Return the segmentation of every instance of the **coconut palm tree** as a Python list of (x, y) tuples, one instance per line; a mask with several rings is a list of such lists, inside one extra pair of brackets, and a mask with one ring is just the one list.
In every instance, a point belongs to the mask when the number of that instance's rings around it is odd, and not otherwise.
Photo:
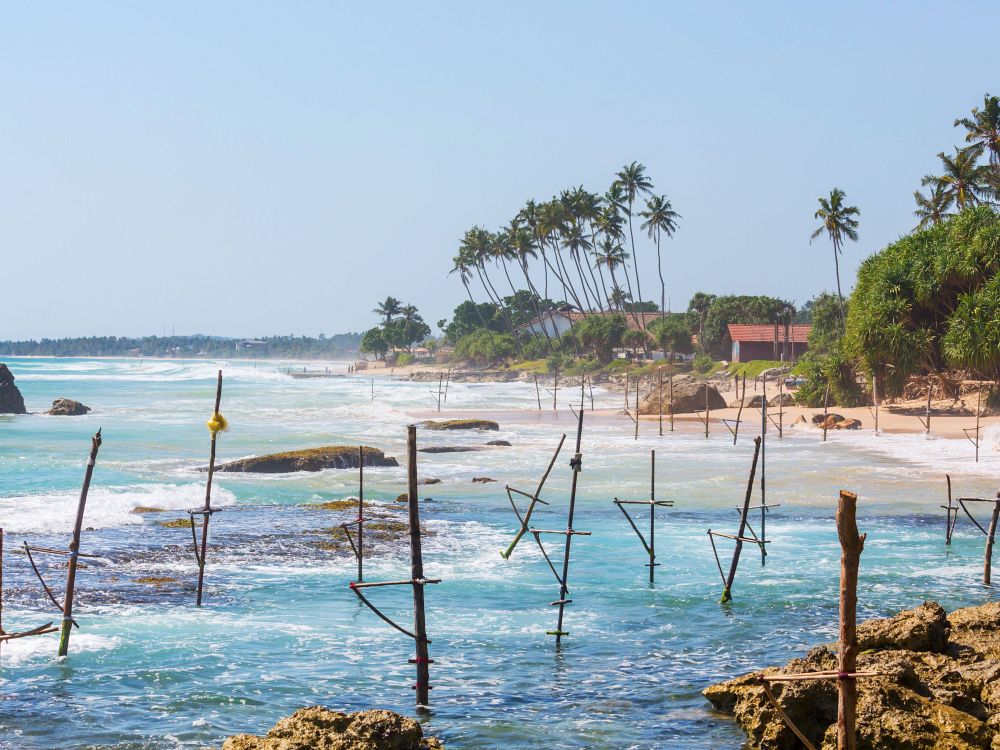
[(542, 241), (542, 247), (547, 241), (552, 251), (552, 256), (555, 260), (554, 267), (543, 250), (542, 256), (544, 261), (562, 285), (564, 298), (572, 300), (579, 311), (585, 312), (585, 308), (581, 301), (571, 280), (560, 252), (560, 234), (565, 230), (566, 222), (566, 210), (562, 202), (555, 198), (539, 206), (538, 228)]
[(988, 154), (989, 162), (995, 173), (1000, 174), (1000, 97), (990, 96), (987, 92), (984, 96), (983, 108), (974, 107), (971, 111), (972, 118), (961, 118), (954, 121), (956, 127), (960, 125), (966, 128), (966, 142), (973, 144), (971, 148), (977, 149), (977, 156), (984, 152)]
[(495, 358), (499, 361), (499, 356), (493, 339), (492, 332), (482, 314), (472, 294), (469, 282), (472, 277), (472, 269), (478, 262), (463, 241), (458, 253), (453, 259), (453, 267), (448, 274), (458, 273), (460, 280), (464, 287), (483, 328), (487, 333), (493, 349)]
[(840, 303), (841, 319), (846, 331), (846, 316), (839, 275), (839, 256), (842, 252), (842, 246), (845, 240), (857, 241), (858, 237), (857, 231), (858, 221), (855, 217), (860, 214), (858, 207), (845, 205), (846, 194), (838, 188), (834, 188), (830, 193), (829, 197), (822, 197), (818, 199), (820, 207), (814, 214), (814, 218), (821, 219), (822, 223), (811, 235), (810, 243), (825, 231), (833, 244), (838, 297)]
[(917, 207), (913, 214), (920, 219), (916, 229), (923, 229), (937, 224), (952, 214), (947, 213), (953, 202), (953, 198), (948, 195), (946, 186), (941, 183), (935, 183), (927, 196), (918, 191), (913, 192)]
[(620, 310), (629, 302), (631, 298), (628, 292), (624, 290), (616, 284), (613, 286), (609, 295), (609, 304), (619, 310)]
[(661, 246), (661, 234), (672, 237), (677, 228), (676, 220), (682, 217), (672, 210), (672, 205), (665, 195), (661, 196), (654, 195), (647, 200), (646, 210), (640, 213), (640, 217), (647, 219), (640, 227), (647, 231), (648, 237), (655, 240), (658, 265), (658, 272), (661, 284), (661, 317), (666, 314), (665, 291), (665, 284), (662, 269)]
[[(606, 237), (616, 244), (624, 240), (624, 222), (622, 214), (627, 212), (628, 208), (627, 198), (621, 184), (616, 179), (604, 196), (605, 208), (601, 218)], [(631, 256), (625, 253), (626, 262), (623, 266), (624, 276), (630, 299), (635, 299), (631, 285), (631, 280), (628, 272), (627, 261)], [(630, 312), (637, 328), (641, 326), (634, 306)]]
[(653, 184), (646, 174), (645, 166), (634, 161), (630, 164), (625, 166), (616, 173), (616, 180), (619, 184), (626, 200), (625, 212), (628, 219), (628, 223), (633, 267), (637, 284), (636, 288), (637, 300), (640, 306), (643, 300), (641, 292), (641, 285), (634, 240), (632, 221), (634, 203), (642, 194), (651, 194)]
[(956, 149), (954, 156), (949, 156), (942, 152), (937, 155), (942, 161), (943, 172), (941, 176), (926, 175), (920, 184), (934, 186), (941, 185), (945, 193), (957, 206), (959, 210), (976, 205), (980, 202), (980, 194), (987, 191), (988, 168), (977, 164), (978, 154), (974, 146), (964, 149)]
[(378, 303), (372, 312), (383, 318), (383, 327), (387, 327), (392, 322), (393, 318), (401, 312), (401, 301), (391, 296), (388, 296), (383, 302)]
[[(609, 294), (608, 301), (610, 306), (619, 310), (623, 310), (623, 299), (621, 295), (614, 296), (614, 290), (621, 291), (616, 278), (615, 269), (620, 268), (626, 269), (626, 279), (627, 275), (626, 265), (629, 256), (621, 244), (606, 236), (599, 251), (595, 251), (595, 262), (598, 267), (607, 266), (612, 279), (612, 294)], [(626, 296), (631, 300), (631, 293)]]

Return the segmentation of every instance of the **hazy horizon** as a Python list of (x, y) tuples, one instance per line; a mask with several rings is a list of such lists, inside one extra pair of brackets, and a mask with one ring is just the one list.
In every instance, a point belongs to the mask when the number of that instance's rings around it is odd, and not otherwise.
[[(462, 233), (476, 223), (495, 230), (531, 198), (542, 200), (577, 184), (602, 194), (621, 165), (638, 159), (683, 218), (677, 236), (663, 247), (671, 307), (682, 310), (693, 292), (771, 294), (801, 303), (834, 284), (832, 250), (825, 240), (809, 243), (817, 197), (838, 186), (861, 211), (860, 242), (846, 246), (840, 269), (847, 293), (859, 262), (914, 226), (912, 192), (964, 136), (951, 123), (996, 90), (995, 51), (941, 31), (957, 26), (958, 12), (946, 6), (844, 4), (833, 9), (791, 3), (695, 5), (514, 2), (497, 6), (304, 4), (281, 8), (260, 3), (161, 6), (94, 3), (78, 6), (8, 5), (0, 48), (5, 119), (0, 129), (0, 241), (4, 249), (4, 339), (161, 335), (172, 330), (238, 337), (363, 331), (377, 322), (370, 308), (389, 294), (416, 305), (432, 328), (466, 297), (457, 278), (447, 276)], [(654, 251), (643, 235), (640, 260), (645, 298), (659, 300)], [(1000, 5), (969, 2), (960, 16), (983, 30), (997, 27)]]

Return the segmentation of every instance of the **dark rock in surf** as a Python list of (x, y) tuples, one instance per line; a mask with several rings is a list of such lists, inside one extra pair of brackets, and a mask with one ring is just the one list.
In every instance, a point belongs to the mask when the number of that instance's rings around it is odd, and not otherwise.
[(486, 443), (487, 446), (511, 447), (511, 443), (505, 440), (493, 440)]
[[(242, 459), (216, 466), (216, 472), (285, 473), (304, 471), (313, 472), (331, 468), (340, 469), (359, 468), (358, 446), (327, 446), (318, 448), (290, 451)], [(385, 456), (384, 452), (378, 449), (365, 446), (362, 452), (365, 467), (395, 467), (399, 464), (394, 457)]]
[(45, 413), (49, 415), (60, 415), (69, 416), (84, 415), (90, 412), (91, 408), (75, 400), (63, 398), (60, 398), (53, 401), (52, 408)]
[(15, 378), (5, 363), (0, 363), (0, 414), (27, 414), (23, 398), (18, 388), (14, 383)]
[(445, 446), (433, 447), (418, 448), (418, 452), (433, 454), (444, 453), (470, 452), (483, 450), (483, 448), (477, 447)]

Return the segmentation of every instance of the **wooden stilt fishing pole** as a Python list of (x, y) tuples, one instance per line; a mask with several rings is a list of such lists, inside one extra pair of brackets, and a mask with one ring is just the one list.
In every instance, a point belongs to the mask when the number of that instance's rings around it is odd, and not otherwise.
[(826, 384), (824, 396), (824, 404), (823, 421), (822, 425), (823, 429), (823, 441), (826, 442), (827, 438), (828, 424), (827, 426), (830, 384), (829, 379)]
[(58, 656), (66, 656), (68, 652), (70, 633), (73, 623), (73, 611), (76, 577), (85, 509), (90, 486), (99, 449), (102, 443), (101, 429), (93, 436), (83, 484), (78, 503), (77, 513), (74, 525), (72, 538), (69, 548), (67, 578), (63, 606), (63, 615), (61, 624), (58, 651)]
[(536, 391), (536, 397), (538, 406), (538, 410), (541, 411), (542, 409), (540, 397), (540, 393), (537, 372), (534, 376), (534, 379)]
[[(440, 583), (440, 579), (424, 579), (418, 497), (416, 427), (410, 424), (407, 428), (407, 447), (408, 513), (411, 560), (411, 575), (410, 580), (365, 583), (352, 581), (349, 586), (356, 596), (380, 618), (389, 625), (415, 641), (416, 657), (408, 661), (416, 665), (416, 683), (413, 687), (418, 707), (426, 707), (429, 703), (429, 665), (435, 662), (429, 658), (428, 646), (432, 642), (427, 638), (426, 627), (424, 589), (425, 585)], [(413, 595), (414, 619), (413, 631), (409, 631), (395, 622), (370, 602), (362, 592), (364, 588), (408, 585), (412, 587)]]
[(625, 411), (628, 412), (630, 408), (629, 401), (629, 375), (626, 371), (625, 386), (624, 392), (625, 404)]
[[(363, 582), (363, 525), (365, 520), (364, 513), (364, 446), (359, 446), (358, 457), (359, 461), (359, 477), (358, 510), (357, 518), (353, 521), (342, 523), (341, 526), (352, 548), (357, 560), (357, 582)], [(350, 530), (352, 526), (357, 526), (357, 543), (355, 543)]]
[(918, 414), (917, 418), (925, 428), (925, 435), (929, 437), (930, 435), (931, 415), (931, 411), (933, 387), (933, 382), (930, 376), (928, 376), (928, 389), (925, 413), (925, 417), (921, 418)]
[(955, 522), (957, 522), (959, 507), (952, 502), (952, 488), (950, 475), (946, 474), (947, 490), (947, 506), (940, 506), (946, 509), (946, 545), (950, 546)]
[(444, 402), (447, 403), (448, 392), (450, 383), (450, 373), (451, 371), (449, 367), (446, 373), (444, 388)]
[(874, 412), (875, 434), (879, 435), (879, 399), (877, 385), (877, 377), (873, 372), (872, 379), (872, 386), (874, 406)]
[[(655, 450), (651, 450), (650, 491), (649, 500), (621, 500), (616, 497), (613, 502), (625, 516), (632, 528), (635, 532), (649, 557), (649, 580), (650, 584), (654, 583), (654, 570), (660, 564), (656, 562), (655, 547), (655, 507), (674, 507), (674, 501), (656, 500), (655, 495)], [(647, 540), (625, 507), (625, 505), (649, 505), (649, 536)]]
[(658, 426), (659, 436), (663, 436), (663, 373), (661, 368), (658, 374)]
[[(212, 417), (207, 424), (211, 436), (210, 441), (210, 453), (204, 507), (199, 509), (188, 511), (194, 545), (196, 561), (199, 567), (196, 600), (196, 606), (201, 606), (203, 597), (204, 580), (210, 519), (215, 511), (211, 503), (213, 479), (214, 475), (218, 432), (228, 430), (228, 423), (220, 412), (222, 389), (222, 371), (218, 370), (217, 384), (214, 409)], [(197, 515), (203, 517), (200, 542), (197, 537), (195, 519)]]
[[(708, 534), (724, 586), (721, 602), (731, 601), (732, 597), (731, 593), (744, 541), (750, 541), (762, 545), (767, 543), (763, 537), (747, 537), (748, 517), (755, 481), (756, 470), (761, 450), (761, 439), (758, 435), (754, 440), (755, 445), (752, 463), (743, 505), (740, 511), (740, 522), (736, 536), (713, 531), (709, 529)], [(735, 544), (734, 551), (728, 575), (723, 573), (715, 544), (714, 537), (720, 537), (734, 540)]]
[(784, 379), (783, 375), (779, 375), (779, 393), (778, 397), (779, 405), (778, 433), (779, 439), (783, 439), (783, 424), (784, 384)]
[(640, 409), (640, 382), (641, 378), (637, 375), (636, 380), (635, 402), (636, 408), (634, 438), (637, 441), (639, 433)]
[[(500, 553), (504, 559), (509, 559), (519, 541), (529, 530), (529, 523), (536, 504), (549, 505), (540, 496), (545, 483), (556, 461), (567, 436), (563, 434), (555, 451), (533, 494), (529, 495), (508, 485), (505, 488), (512, 507), (521, 524), (520, 528), (507, 548)], [(518, 510), (511, 493), (515, 493), (529, 498), (530, 502), (523, 516)]]
[(670, 412), (670, 431), (674, 432), (674, 404), (673, 381), (673, 374), (672, 369), (668, 376), (669, 380), (669, 390)]
[(592, 384), (592, 378), (588, 375), (586, 379), (588, 387), (591, 407), (591, 411), (594, 411), (595, 407), (594, 404), (594, 400)]
[[(766, 398), (762, 399), (762, 421), (760, 449), (760, 478), (761, 502), (760, 511), (761, 515), (760, 520), (760, 538), (766, 538), (766, 516), (767, 510), (766, 487), (766, 449), (767, 427), (768, 416), (767, 412), (768, 406)], [(762, 568), (766, 562), (766, 552), (763, 545), (760, 546)]]
[(1000, 492), (998, 492), (997, 497), (993, 504), (993, 508), (986, 543), (984, 558), (984, 585), (991, 585), (992, 554), (997, 526), (1000, 515)]
[(803, 673), (761, 675), (758, 679), (763, 684), (765, 695), (780, 717), (809, 750), (817, 750), (784, 711), (769, 688), (769, 683), (827, 680), (836, 680), (838, 691), (837, 750), (856, 750), (856, 725), (857, 679), (883, 675), (874, 671), (857, 672), (857, 659), (859, 649), (856, 626), (858, 570), (866, 536), (859, 534), (856, 521), (856, 494), (841, 490), (836, 519), (839, 540), (842, 547), (840, 578), (838, 669)]
[(736, 420), (723, 420), (723, 422), (729, 429), (733, 436), (733, 444), (736, 445), (738, 437), (739, 427), (741, 423), (741, 417), (744, 406), (746, 390), (746, 376), (744, 373), (743, 377), (742, 396), (740, 393), (740, 379), (739, 375), (734, 376), (735, 388), (735, 392), (738, 398), (739, 402), (738, 412)]

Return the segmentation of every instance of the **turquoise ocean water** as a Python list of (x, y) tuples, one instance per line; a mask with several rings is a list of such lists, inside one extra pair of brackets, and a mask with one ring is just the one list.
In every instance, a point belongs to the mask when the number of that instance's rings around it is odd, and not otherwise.
[[(420, 475), (443, 480), (424, 488), (425, 573), (444, 582), (427, 590), (433, 704), (424, 726), (452, 748), (740, 748), (743, 734), (729, 721), (713, 714), (699, 692), (710, 683), (787, 659), (835, 636), (839, 549), (832, 518), (839, 488), (858, 492), (861, 531), (868, 533), (861, 569), (861, 616), (886, 615), (933, 597), (950, 609), (993, 598), (980, 584), (983, 538), (961, 520), (951, 550), (944, 546), (945, 471), (953, 477), (956, 495), (990, 497), (996, 492), (997, 435), (987, 431), (982, 462), (973, 465), (969, 443), (912, 436), (831, 433), (829, 443), (805, 427), (767, 436), (767, 501), (782, 504), (767, 517), (770, 553), (764, 568), (755, 548), (745, 547), (731, 605), (719, 605), (721, 585), (705, 529), (734, 532), (752, 453), (753, 416), (737, 446), (719, 424), (707, 440), (690, 427), (662, 437), (647, 423), (635, 442), (628, 418), (586, 416), (576, 528), (594, 533), (574, 540), (564, 646), (554, 649), (556, 582), (529, 536), (507, 562), (498, 555), (517, 528), (502, 485), (533, 489), (562, 433), (570, 433), (535, 519), (540, 527), (564, 528), (574, 421), (567, 408), (536, 413), (533, 384), (451, 384), (446, 415), (496, 414), (501, 433), (419, 433), (420, 445), (482, 446), (488, 439), (507, 439), (513, 447), (420, 457)], [(350, 710), (382, 706), (413, 715), (413, 643), (375, 618), (347, 589), (356, 567), (352, 557), (316, 547), (317, 531), (351, 519), (354, 513), (314, 509), (310, 504), (356, 493), (356, 471), (287, 475), (217, 475), (215, 501), (225, 509), (213, 519), (204, 608), (192, 604), (196, 571), (188, 531), (159, 525), (201, 505), (215, 371), (224, 370), (223, 411), (232, 427), (218, 439), (220, 461), (283, 449), (364, 442), (405, 458), (405, 425), (431, 416), (433, 384), (383, 380), (356, 377), (304, 380), (288, 378), (279, 363), (8, 358), (30, 410), (39, 414), (58, 396), (78, 399), (94, 408), (87, 417), (0, 416), (0, 525), (6, 530), (3, 625), (13, 631), (58, 619), (16, 547), (24, 540), (43, 546), (67, 546), (91, 433), (101, 426), (104, 437), (85, 520), (83, 551), (103, 556), (80, 572), (70, 657), (57, 659), (55, 635), (19, 640), (0, 650), (0, 747), (153, 749), (218, 747), (229, 733), (266, 731), (277, 719), (307, 704)], [(657, 495), (677, 503), (657, 516), (657, 582), (650, 586), (642, 548), (611, 498), (647, 496), (649, 450), (657, 450)], [(389, 513), (405, 486), (405, 467), (367, 470), (366, 494)], [(405, 541), (366, 561), (366, 579), (408, 577)], [(390, 614), (409, 623), (409, 591), (401, 588), (371, 594)], [(60, 593), (65, 572), (47, 557), (45, 572)], [(134, 581), (143, 576), (174, 577), (180, 582), (158, 588)], [(618, 407), (622, 396), (594, 390), (598, 407)], [(133, 515), (139, 505), (166, 508), (159, 514)], [(473, 476), (493, 476), (495, 484), (471, 484)]]

